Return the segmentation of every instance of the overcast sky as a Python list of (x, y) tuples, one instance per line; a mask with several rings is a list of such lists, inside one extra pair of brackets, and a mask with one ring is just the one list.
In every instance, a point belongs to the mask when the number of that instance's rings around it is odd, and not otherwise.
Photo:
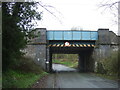
[[(42, 20), (41, 22), (40, 20), (37, 27), (42, 28), (47, 28), (47, 30), (69, 30), (73, 27), (79, 27), (83, 29), (84, 30), (98, 30), (98, 28), (108, 28), (116, 33), (117, 33), (118, 29), (118, 25), (114, 22), (117, 20), (112, 13), (113, 13), (113, 9), (111, 12), (109, 9), (101, 8), (99, 6), (101, 2), (104, 3), (108, 1), (108, 0), (42, 0), (43, 5), (50, 5), (54, 7), (56, 8), (54, 8), (48, 7), (49, 10), (54, 13), (57, 17), (58, 18), (56, 18), (48, 12), (40, 7), (39, 8), (38, 10), (43, 11), (43, 15)], [(111, 0), (109, 0), (109, 4), (111, 2)], [(116, 1), (117, 0), (112, 0), (112, 1)]]

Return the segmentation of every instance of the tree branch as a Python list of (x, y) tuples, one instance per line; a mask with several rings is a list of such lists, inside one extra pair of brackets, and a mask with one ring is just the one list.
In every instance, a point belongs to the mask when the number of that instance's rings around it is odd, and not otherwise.
[(47, 8), (47, 7), (54, 8), (60, 15), (61, 13), (55, 9), (56, 8), (50, 5), (43, 5), (41, 2), (39, 3), (38, 4), (49, 13), (52, 15), (62, 24), (62, 21), (52, 12), (48, 9)]

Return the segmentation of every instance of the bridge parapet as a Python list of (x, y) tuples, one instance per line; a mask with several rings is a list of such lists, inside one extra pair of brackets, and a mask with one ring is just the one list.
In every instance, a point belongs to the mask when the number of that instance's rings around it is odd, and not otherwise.
[(96, 31), (74, 31), (68, 30), (70, 31), (66, 30), (62, 31), (64, 30), (60, 31), (62, 30), (55, 30), (53, 31), (47, 31), (47, 40), (98, 40), (98, 32)]
[(118, 37), (114, 32), (110, 31), (108, 30), (110, 29), (98, 29), (98, 44), (102, 44), (106, 45), (104, 44), (108, 45), (112, 44), (110, 45), (114, 44), (118, 44)]
[(118, 38), (119, 38), (114, 32), (110, 31), (108, 30), (110, 29), (98, 29), (98, 40), (96, 44), (97, 44), (97, 48), (94, 49), (94, 52), (93, 57), (96, 62), (99, 62), (111, 56), (113, 53), (118, 51), (119, 47), (118, 48), (119, 44)]
[(31, 41), (27, 46), (26, 52), (27, 50), (27, 55), (30, 57), (39, 65), (45, 70), (46, 68), (46, 56), (47, 58), (46, 53), (47, 55), (46, 48), (46, 41), (47, 43), (46, 36), (46, 28), (37, 28), (34, 33), (34, 35), (38, 36), (36, 37), (32, 40)]

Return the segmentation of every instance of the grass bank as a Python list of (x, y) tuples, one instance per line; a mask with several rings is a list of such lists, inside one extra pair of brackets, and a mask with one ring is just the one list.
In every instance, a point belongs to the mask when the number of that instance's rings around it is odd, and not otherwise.
[(3, 71), (2, 78), (2, 88), (29, 88), (38, 80), (44, 76), (48, 74), (48, 73), (42, 70), (39, 65), (35, 64), (33, 60), (31, 58), (27, 57), (24, 57), (20, 59), (19, 62), (17, 60), (17, 65), (11, 64), (10, 68), (6, 71), (4, 73)]
[(39, 79), (47, 74), (46, 72), (42, 72), (38, 74), (32, 73), (28, 72), (30, 73), (23, 72), (25, 73), (19, 71), (11, 70), (9, 70), (9, 71), (3, 74), (3, 88), (28, 88), (32, 86), (30, 85), (32, 85)]

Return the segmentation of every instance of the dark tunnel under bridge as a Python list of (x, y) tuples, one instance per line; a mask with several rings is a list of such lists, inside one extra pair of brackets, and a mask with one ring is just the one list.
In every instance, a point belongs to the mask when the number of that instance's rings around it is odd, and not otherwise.
[[(64, 46), (66, 45), (61, 46), (60, 44), (56, 44), (55, 46), (54, 44), (52, 45), (49, 47), (48, 46), (50, 55), (49, 63), (50, 65), (49, 68), (51, 73), (52, 71), (52, 55), (55, 54), (78, 54), (79, 58), (78, 63), (78, 70), (82, 72), (87, 71), (93, 71), (94, 69), (94, 64), (93, 66), (94, 62), (91, 55), (92, 55), (94, 48), (94, 44), (87, 44), (89, 45), (85, 44), (76, 44), (78, 45), (74, 44), (70, 46)], [(60, 46), (57, 46), (58, 45)]]

